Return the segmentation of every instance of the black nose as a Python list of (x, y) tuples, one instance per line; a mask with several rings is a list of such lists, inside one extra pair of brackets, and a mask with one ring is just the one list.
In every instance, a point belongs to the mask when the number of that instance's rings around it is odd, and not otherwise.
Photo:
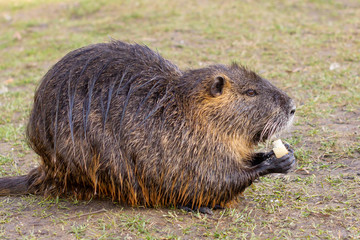
[(294, 115), (296, 110), (296, 106), (293, 100), (291, 100), (289, 106), (290, 112), (289, 110), (289, 115), (292, 116)]
[(290, 112), (290, 115), (294, 115), (296, 110), (294, 107)]

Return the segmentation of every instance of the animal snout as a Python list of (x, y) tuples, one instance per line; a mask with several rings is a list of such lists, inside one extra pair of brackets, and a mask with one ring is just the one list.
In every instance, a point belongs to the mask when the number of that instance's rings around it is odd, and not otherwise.
[(294, 102), (292, 101), (291, 101), (289, 109), (291, 109), (289, 111), (289, 115), (292, 116), (295, 114), (296, 110), (296, 106)]

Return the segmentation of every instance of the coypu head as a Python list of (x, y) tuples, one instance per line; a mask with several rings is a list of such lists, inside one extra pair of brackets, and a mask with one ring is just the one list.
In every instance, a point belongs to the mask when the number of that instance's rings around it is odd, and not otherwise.
[(292, 99), (285, 93), (273, 85), (267, 80), (248, 70), (244, 67), (233, 64), (230, 66), (216, 65), (201, 69), (193, 70), (187, 72), (183, 75), (182, 84), (187, 92), (184, 101), (189, 103), (187, 107), (191, 109), (193, 120), (203, 125), (207, 131), (215, 131), (216, 134), (223, 134), (231, 138), (241, 139), (245, 139), (249, 146), (263, 142), (285, 129), (290, 125), (294, 117), (295, 109), (295, 105)]

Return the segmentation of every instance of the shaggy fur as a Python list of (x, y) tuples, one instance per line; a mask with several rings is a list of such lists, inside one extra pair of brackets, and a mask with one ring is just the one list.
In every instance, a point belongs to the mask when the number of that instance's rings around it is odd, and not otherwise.
[[(110, 197), (115, 201), (132, 205), (159, 206), (190, 206), (194, 208), (205, 206), (224, 206), (238, 195), (259, 176), (274, 172), (287, 172), (294, 163), (294, 155), (278, 160), (272, 154), (254, 153), (255, 146), (285, 128), (293, 118), (294, 104), (287, 95), (253, 72), (235, 64), (229, 66), (215, 65), (195, 70), (182, 71), (173, 64), (145, 46), (114, 41), (110, 43), (92, 45), (72, 51), (52, 67), (42, 80), (35, 95), (34, 103), (27, 129), (27, 135), (30, 145), (41, 158), (40, 166), (30, 172), (26, 178), (22, 177), (17, 186), (24, 192), (24, 185), (29, 193), (51, 196), (73, 196), (79, 199), (89, 199), (95, 196)], [(0, 179), (0, 191), (11, 194), (17, 190), (5, 190), (16, 185), (16, 178)]]

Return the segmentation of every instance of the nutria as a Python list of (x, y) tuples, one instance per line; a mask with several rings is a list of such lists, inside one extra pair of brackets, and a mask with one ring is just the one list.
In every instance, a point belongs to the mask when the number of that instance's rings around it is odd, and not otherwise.
[(235, 198), (258, 177), (272, 173), (287, 173), (295, 163), (293, 150), (288, 146), (290, 153), (278, 159), (272, 153), (255, 153), (254, 148), (288, 126), (293, 119), (295, 108), (293, 101), (283, 92), (255, 73), (234, 63), (230, 66), (214, 65), (199, 69), (182, 71), (175, 65), (147, 47), (140, 45), (114, 41), (87, 46), (70, 52), (50, 69), (43, 78), (35, 94), (34, 102), (26, 132), (29, 144), (40, 157), (40, 165), (26, 176), (0, 178), (0, 193), (5, 194), (41, 194), (47, 196), (71, 196), (80, 199), (89, 199), (93, 197), (111, 197), (114, 201), (131, 205), (156, 206), (176, 206), (197, 209), (218, 206), (223, 207)]

